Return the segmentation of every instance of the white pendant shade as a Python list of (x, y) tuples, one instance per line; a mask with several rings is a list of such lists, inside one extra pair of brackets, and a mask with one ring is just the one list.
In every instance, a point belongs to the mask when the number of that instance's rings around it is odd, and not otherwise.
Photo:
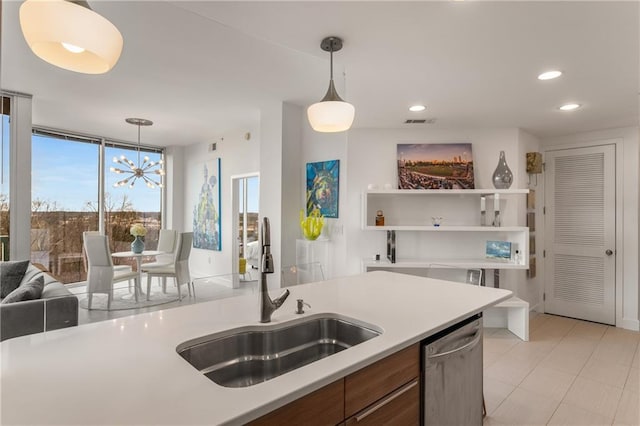
[(309, 106), (307, 111), (308, 119), (313, 130), (320, 132), (341, 132), (349, 129), (353, 122), (355, 114), (355, 109), (353, 105), (343, 101), (322, 101)]
[(63, 0), (26, 0), (20, 7), (20, 23), (25, 40), (33, 52), (42, 59), (58, 67), (72, 71), (89, 74), (99, 74), (106, 73), (114, 67), (120, 56), (123, 45), (123, 38), (117, 28), (109, 21), (91, 9)]

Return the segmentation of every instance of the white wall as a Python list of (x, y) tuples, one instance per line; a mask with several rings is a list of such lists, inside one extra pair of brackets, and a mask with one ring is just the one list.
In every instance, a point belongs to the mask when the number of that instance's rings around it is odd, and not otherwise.
[[(543, 283), (544, 271), (542, 259), (542, 248), (544, 239), (542, 229), (543, 216), (542, 213), (542, 201), (544, 189), (543, 185), (544, 181), (542, 174), (529, 176), (526, 171), (526, 152), (541, 152), (541, 144), (539, 138), (519, 129), (519, 147), (520, 151), (518, 155), (519, 168), (519, 178), (522, 188), (528, 188), (535, 191), (536, 203), (536, 207), (535, 211), (536, 221), (535, 229), (534, 233), (536, 249), (536, 253), (534, 256), (536, 260), (536, 277), (529, 279), (526, 271), (513, 271), (519, 274), (517, 293), (520, 298), (527, 300), (530, 304), (530, 309), (542, 312), (542, 299), (544, 288)], [(526, 196), (525, 201), (518, 204), (519, 209), (518, 216), (526, 215)]]
[[(231, 232), (232, 227), (231, 180), (232, 175), (255, 172), (260, 170), (260, 134), (257, 126), (252, 129), (244, 129), (218, 136), (200, 144), (192, 145), (184, 148), (183, 157), (183, 184), (180, 188), (176, 180), (174, 188), (168, 187), (178, 200), (182, 197), (182, 203), (174, 200), (173, 207), (179, 210), (172, 224), (178, 229), (190, 232), (193, 228), (193, 209), (197, 202), (197, 197), (202, 184), (202, 168), (205, 162), (221, 157), (221, 175), (219, 181), (221, 192), (221, 251), (215, 251), (192, 248), (190, 261), (191, 274), (195, 277), (228, 274), (232, 272), (232, 245), (236, 243), (235, 237)], [(210, 143), (217, 143), (217, 150), (209, 153), (209, 147)], [(247, 132), (251, 132), (251, 139), (246, 141), (245, 136)], [(176, 219), (182, 216), (182, 223), (178, 224)]]
[(640, 301), (639, 288), (639, 248), (638, 243), (639, 197), (640, 175), (639, 177), (640, 157), (639, 146), (640, 142), (639, 129), (635, 127), (612, 129), (581, 133), (557, 138), (547, 138), (542, 140), (542, 145), (546, 149), (558, 146), (584, 146), (596, 144), (605, 141), (616, 143), (616, 158), (617, 186), (621, 187), (621, 197), (617, 197), (617, 219), (616, 228), (618, 255), (616, 264), (619, 278), (623, 281), (618, 283), (616, 296), (617, 302), (617, 326), (634, 330), (640, 330), (640, 324), (639, 305)]
[[(329, 279), (338, 275), (344, 275), (347, 267), (347, 243), (344, 231), (344, 226), (347, 218), (353, 214), (348, 208), (349, 193), (347, 189), (348, 173), (347, 148), (349, 132), (329, 133), (316, 132), (311, 128), (305, 115), (302, 119), (303, 123), (304, 145), (303, 145), (300, 168), (303, 183), (298, 211), (306, 207), (306, 163), (334, 160), (340, 160), (339, 196), (338, 205), (338, 218), (325, 218), (323, 231), (320, 238), (329, 239), (329, 261), (324, 270), (325, 278)], [(298, 238), (303, 238), (300, 228), (298, 227)]]
[[(361, 272), (361, 260), (379, 253), (384, 256), (386, 252), (386, 236), (381, 232), (366, 232), (361, 229), (361, 196), (371, 182), (382, 187), (386, 182), (396, 186), (396, 144), (401, 143), (440, 143), (471, 142), (473, 151), (476, 188), (492, 188), (492, 175), (497, 165), (500, 151), (505, 151), (506, 160), (514, 175), (513, 188), (527, 188), (527, 175), (522, 171), (525, 165), (524, 153), (536, 144), (536, 139), (514, 128), (486, 129), (436, 130), (421, 128), (417, 129), (355, 129), (348, 132), (346, 173), (347, 171), (346, 193), (341, 190), (341, 197), (346, 196), (344, 241), (348, 241), (346, 248), (346, 263), (335, 271), (337, 275), (349, 275)], [(528, 301), (533, 307), (537, 302), (539, 293), (534, 284), (526, 283), (524, 271), (501, 271), (500, 287), (510, 289), (518, 296)], [(524, 207), (524, 195), (510, 196), (503, 211), (503, 224), (525, 226)], [(411, 244), (411, 235), (403, 236), (403, 244)]]
[(184, 156), (186, 148), (181, 146), (172, 146), (166, 148), (165, 153), (165, 216), (163, 219), (163, 228), (172, 229), (184, 232), (185, 217), (186, 213), (184, 208), (185, 204), (185, 197), (184, 197), (186, 185), (185, 174), (185, 161)]
[(11, 199), (10, 222), (10, 254), (11, 260), (19, 260), (30, 259), (31, 253), (30, 228), (31, 230), (31, 155), (32, 145), (31, 141), (32, 135), (32, 98), (28, 96), (17, 95), (11, 96), (10, 151), (10, 195)]

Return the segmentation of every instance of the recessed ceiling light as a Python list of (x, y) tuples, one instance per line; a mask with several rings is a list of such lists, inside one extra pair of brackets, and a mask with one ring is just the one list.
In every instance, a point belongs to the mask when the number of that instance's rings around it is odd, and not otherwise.
[(574, 103), (568, 103), (570, 104), (566, 104), (559, 107), (560, 110), (565, 111), (571, 111), (576, 109), (580, 107), (582, 105)]
[(409, 111), (414, 112), (418, 112), (423, 111), (427, 108), (423, 105), (413, 105), (409, 107)]
[(551, 70), (553, 71), (548, 71), (541, 74), (538, 77), (539, 80), (548, 80), (557, 78), (561, 76), (563, 72), (555, 70)]

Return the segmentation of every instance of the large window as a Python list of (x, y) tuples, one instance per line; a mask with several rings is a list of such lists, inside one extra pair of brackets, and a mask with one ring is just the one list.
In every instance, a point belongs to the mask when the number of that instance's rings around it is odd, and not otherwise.
[[(152, 250), (156, 249), (161, 222), (162, 188), (150, 188), (139, 178), (132, 187), (128, 186), (114, 187), (117, 182), (121, 180), (122, 176), (108, 171), (113, 164), (113, 157), (119, 158), (123, 155), (137, 165), (145, 161), (145, 156), (150, 161), (157, 162), (162, 159), (162, 152), (142, 148), (138, 156), (138, 150), (128, 147), (119, 146), (109, 143), (105, 149), (105, 209), (105, 229), (112, 242), (112, 251), (125, 251), (130, 250), (130, 244), (133, 239), (129, 233), (130, 225), (135, 222), (142, 223), (148, 231), (145, 237), (145, 248)], [(160, 182), (160, 177), (156, 175), (153, 179)]]
[(10, 143), (10, 108), (10, 98), (1, 96), (0, 111), (1, 122), (0, 143), (0, 261), (9, 260), (9, 235), (10, 227), (9, 212), (10, 200), (9, 181), (10, 149), (9, 151)]
[[(109, 171), (113, 157), (123, 155), (137, 163), (137, 149), (111, 142), (107, 143), (100, 139), (61, 134), (49, 131), (35, 130), (32, 140), (32, 183), (31, 260), (44, 266), (63, 283), (82, 281), (86, 279), (87, 262), (82, 249), (82, 232), (104, 230), (109, 239), (111, 251), (128, 251), (133, 238), (129, 233), (130, 224), (142, 222), (148, 229), (146, 240), (148, 249), (154, 249), (161, 224), (162, 191), (157, 188), (152, 189), (143, 185), (127, 186), (114, 188), (113, 184), (120, 178)], [(157, 161), (162, 158), (162, 150), (146, 150), (144, 154)], [(104, 189), (99, 185), (104, 181)], [(104, 172), (104, 179), (99, 178)]]

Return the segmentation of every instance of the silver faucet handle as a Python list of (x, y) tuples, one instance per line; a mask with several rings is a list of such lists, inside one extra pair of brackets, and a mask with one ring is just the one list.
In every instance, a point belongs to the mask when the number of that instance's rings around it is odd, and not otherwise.
[(303, 301), (303, 299), (297, 299), (297, 308), (295, 313), (298, 314), (303, 314), (304, 312), (304, 305), (305, 305), (309, 308), (311, 308), (311, 305)]

